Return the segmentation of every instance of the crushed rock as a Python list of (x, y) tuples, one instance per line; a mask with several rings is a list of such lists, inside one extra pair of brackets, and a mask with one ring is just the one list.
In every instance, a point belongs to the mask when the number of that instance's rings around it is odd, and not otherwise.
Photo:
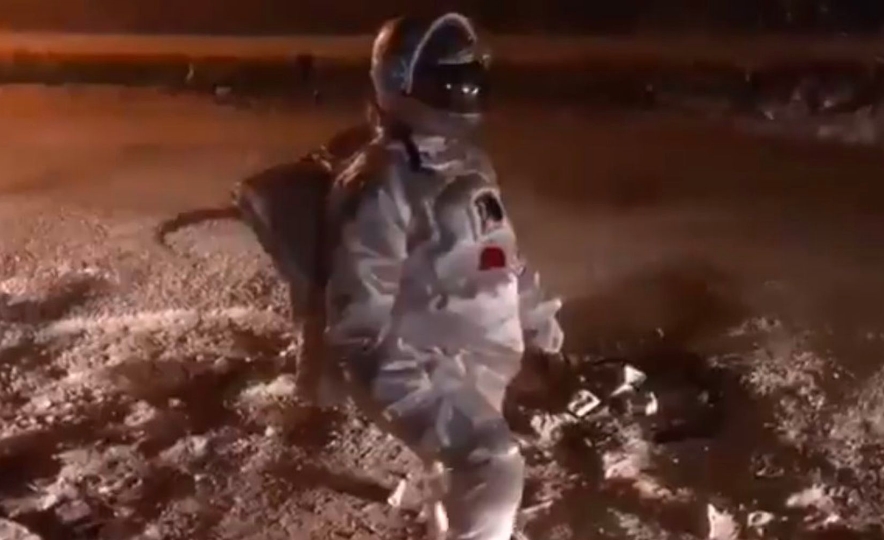
[(123, 422), (127, 427), (136, 429), (143, 428), (147, 425), (157, 420), (161, 413), (157, 408), (144, 401), (138, 401), (130, 406), (130, 411)]
[(717, 509), (713, 504), (707, 504), (707, 513), (708, 531), (707, 536), (708, 540), (739, 540), (740, 534), (740, 528), (733, 515), (729, 512)]
[(643, 521), (640, 517), (634, 514), (615, 509), (610, 509), (609, 512), (614, 518), (616, 524), (625, 537), (634, 540), (656, 540), (677, 538), (677, 536), (668, 533), (655, 524)]
[(0, 518), (0, 540), (41, 540), (41, 537), (33, 533), (23, 526), (7, 519)]
[(634, 480), (642, 475), (651, 465), (652, 448), (649, 442), (644, 438), (640, 429), (636, 426), (629, 426), (621, 431), (617, 436), (623, 443), (616, 448), (605, 452), (602, 457), (603, 472), (605, 480)]
[(250, 386), (241, 393), (240, 398), (243, 402), (253, 405), (262, 406), (272, 403), (294, 399), (297, 390), (295, 378), (292, 375), (284, 374), (267, 383), (257, 383)]
[(62, 468), (57, 477), (57, 481), (75, 486), (78, 490), (100, 499), (110, 499), (139, 485), (151, 474), (152, 469), (143, 456), (132, 446), (116, 445), (103, 448), (78, 448), (64, 452), (58, 456), (62, 464)]
[(162, 451), (159, 456), (160, 460), (168, 464), (183, 468), (187, 468), (204, 459), (208, 454), (210, 449), (211, 441), (208, 437), (199, 435), (184, 437), (176, 441), (174, 445)]
[(765, 528), (776, 520), (776, 516), (770, 512), (760, 511), (753, 511), (748, 513), (746, 519), (746, 528), (753, 530), (759, 535), (763, 535), (765, 531)]
[[(198, 494), (171, 495), (139, 533), (119, 536), (152, 539), (201, 537), (194, 525), (212, 502), (218, 515), (207, 526), (218, 539), (307, 538), (317, 525), (331, 537), (400, 539), (391, 531), (402, 531), (382, 502), (366, 503), (356, 495), (332, 492), (327, 486), (304, 486), (297, 468), (365, 472), (381, 486), (389, 487), (423, 466), (406, 448), (351, 411), (320, 425), (308, 424), (311, 430), (329, 429), (328, 438), (302, 445), (278, 428), (273, 416), (288, 407), (289, 382), (284, 376), (252, 384), (223, 405), (244, 413), (248, 422), (232, 421), (191, 432), (189, 402), (165, 395), (172, 389), (185, 396), (189, 379), (218, 372), (235, 376), (246, 362), (274, 357), (292, 337), (286, 290), (251, 235), (238, 223), (193, 227), (173, 234), (171, 254), (150, 244), (151, 227), (162, 218), (139, 206), (134, 216), (108, 209), (107, 215), (29, 196), (0, 201), (4, 244), (0, 249), (0, 352), (2, 356), (22, 354), (21, 361), (0, 363), (0, 449), (29, 450), (29, 440), (50, 440), (66, 451), (46, 458), (60, 462), (60, 472), (16, 483), (16, 498), (3, 496), (0, 503), (6, 515), (58, 509), (75, 521), (88, 507), (109, 506), (117, 513), (138, 512), (140, 482), (169, 467), (191, 474)], [(862, 452), (881, 447), (884, 375), (878, 374), (844, 404), (833, 403), (820, 382), (838, 361), (811, 350), (803, 336), (790, 335), (778, 319), (758, 316), (731, 330), (732, 337), (757, 343), (747, 362), (747, 384), (758, 396), (779, 404), (778, 428), (792, 444), (822, 449), (833, 463), (861, 471), (878, 472)], [(616, 439), (598, 445), (606, 478), (631, 484), (654, 501), (682, 494), (652, 477), (654, 456), (647, 443)], [(530, 466), (529, 477), (545, 482), (535, 499), (554, 502), (582, 479), (550, 460)], [(635, 515), (612, 509), (630, 539), (680, 538)], [(83, 421), (102, 406), (113, 411), (107, 430), (70, 436), (58, 424)], [(825, 491), (830, 501), (805, 506), (812, 519), (825, 523), (855, 495)], [(174, 176), (160, 189), (172, 188), (179, 170), (191, 171), (186, 165), (157, 154), (158, 169), (133, 167), (135, 174), (154, 180), (160, 172)], [(218, 160), (218, 148), (212, 148), (211, 191), (217, 191), (216, 178), (233, 181), (241, 172), (233, 161)], [(536, 540), (581, 540), (566, 524), (553, 523)], [(546, 441), (556, 440), (566, 419), (552, 417), (535, 420)], [(60, 310), (50, 309), (58, 294), (82, 285), (85, 297)], [(239, 133), (236, 129), (215, 129), (227, 119), (215, 109), (198, 121), (212, 133)], [(187, 143), (186, 163), (203, 160), (201, 145)], [(289, 159), (289, 130), (273, 157)], [(881, 519), (873, 499), (863, 520)], [(161, 399), (148, 400), (140, 391), (155, 388)], [(263, 372), (234, 381), (238, 384), (268, 376)], [(37, 462), (48, 448), (33, 447)], [(823, 411), (838, 406), (835, 416), (828, 420)], [(151, 106), (172, 104), (149, 96)], [(194, 202), (186, 198), (174, 203), (184, 208)], [(134, 491), (125, 504), (113, 500)], [(249, 163), (249, 171), (265, 164)], [(38, 467), (27, 474), (45, 474)]]
[(825, 442), (827, 453), (841, 466), (851, 468), (862, 468), (872, 465), (864, 463), (863, 452), (875, 449), (884, 456), (884, 369), (881, 369), (865, 383), (849, 401), (850, 405), (836, 415), (827, 434), (828, 436)]
[(268, 382), (256, 382), (244, 389), (238, 396), (235, 403), (235, 407), (245, 419), (265, 428), (265, 436), (272, 437), (296, 429), (309, 420), (313, 413), (312, 409), (301, 402), (297, 394), (296, 382), (294, 376), (287, 374), (283, 374)]
[(533, 415), (530, 420), (530, 425), (533, 431), (536, 435), (536, 441), (531, 441), (539, 447), (551, 447), (558, 443), (561, 437), (563, 429), (567, 426), (574, 424), (575, 418), (569, 414), (565, 413), (553, 414), (540, 412)]
[(786, 508), (809, 510), (818, 513), (824, 513), (828, 515), (834, 515), (837, 509), (837, 505), (831, 493), (830, 489), (823, 485), (815, 484), (815, 485), (793, 494), (786, 500)]
[(89, 504), (81, 499), (74, 499), (60, 504), (55, 508), (54, 512), (62, 524), (73, 525), (82, 522), (91, 516), (93, 511)]

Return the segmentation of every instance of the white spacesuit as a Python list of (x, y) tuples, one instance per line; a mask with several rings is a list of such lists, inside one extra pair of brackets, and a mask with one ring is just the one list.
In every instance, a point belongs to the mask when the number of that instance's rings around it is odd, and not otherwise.
[(428, 462), (439, 461), (446, 467), (449, 487), (443, 501), (449, 520), (448, 539), (508, 540), (512, 534), (523, 486), (523, 460), (501, 412), (505, 389), (518, 371), (526, 348), (556, 354), (564, 337), (555, 317), (561, 301), (544, 297), (536, 275), (525, 267), (488, 157), (469, 140), (480, 119), (486, 91), (484, 77), (488, 62), (469, 19), (455, 13), (434, 20), (396, 19), (383, 26), (373, 49), (372, 78), (376, 94), (378, 136), (337, 177), (330, 196), (329, 278), (326, 290), (326, 360), (337, 359), (350, 386), (361, 389), (357, 402)]

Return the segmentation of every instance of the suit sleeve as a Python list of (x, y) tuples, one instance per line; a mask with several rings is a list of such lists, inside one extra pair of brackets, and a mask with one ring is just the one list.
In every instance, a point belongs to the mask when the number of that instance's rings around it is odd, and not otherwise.
[[(520, 318), (527, 348), (532, 351), (553, 354), (560, 352), (564, 341), (563, 331), (557, 319), (557, 315), (562, 305), (561, 299), (554, 297), (550, 297), (541, 285), (539, 274), (520, 256), (516, 266), (518, 277), (519, 303)], [(479, 153), (477, 158), (485, 175), (491, 178), (497, 185), (497, 176), (489, 158), (485, 153)]]

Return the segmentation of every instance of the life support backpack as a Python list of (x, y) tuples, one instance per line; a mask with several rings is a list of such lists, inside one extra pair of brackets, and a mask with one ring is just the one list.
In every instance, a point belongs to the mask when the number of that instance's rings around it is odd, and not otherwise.
[(277, 270), (291, 288), (293, 307), (309, 309), (318, 292), (324, 290), (328, 277), (327, 258), (331, 247), (326, 245), (326, 234), (328, 197), (337, 173), (370, 142), (374, 132), (369, 125), (360, 125), (340, 133), (324, 146), (293, 163), (278, 166), (241, 181), (234, 191), (234, 204), (239, 210), (243, 220), (255, 234), (259, 242), (271, 258)]

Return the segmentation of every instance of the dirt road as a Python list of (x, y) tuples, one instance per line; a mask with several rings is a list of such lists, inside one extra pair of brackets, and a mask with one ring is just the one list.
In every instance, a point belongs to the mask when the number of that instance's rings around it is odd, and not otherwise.
[[(855, 60), (859, 57), (871, 59), (880, 52), (880, 43), (874, 37), (852, 36), (834, 36), (827, 39), (816, 36), (738, 35), (729, 36), (675, 33), (670, 35), (627, 36), (594, 36), (520, 35), (500, 34), (486, 36), (498, 60), (512, 64), (567, 65), (577, 61), (600, 59), (615, 62), (638, 62), (649, 61), (682, 63), (688, 61), (766, 61), (808, 59)], [(12, 58), (17, 54), (37, 54), (61, 60), (79, 58), (126, 58), (134, 62), (160, 58), (183, 57), (195, 60), (218, 57), (267, 60), (293, 57), (298, 54), (311, 54), (321, 59), (352, 62), (367, 62), (372, 39), (370, 35), (237, 36), (223, 35), (84, 33), (1, 31), (0, 36), (0, 59)]]
[[(359, 116), (358, 102), (313, 107), (258, 101), (250, 108), (225, 107), (201, 97), (125, 89), (5, 87), (0, 95), (4, 146), (0, 152), (0, 514), (48, 540), (80, 538), (414, 538), (420, 528), (415, 511), (396, 512), (385, 503), (389, 491), (414, 465), (407, 452), (348, 411), (317, 418), (305, 414), (292, 395), (290, 373), (298, 349), (282, 286), (247, 230), (232, 221), (205, 224), (173, 234), (170, 253), (153, 242), (154, 226), (182, 211), (224, 203), (234, 181), (295, 156)], [(881, 150), (798, 145), (737, 135), (727, 125), (653, 113), (593, 112), (540, 103), (515, 107), (501, 104), (490, 120), (488, 138), (525, 251), (568, 302), (564, 318), (570, 350), (581, 354), (622, 355), (676, 371), (690, 357), (723, 372), (725, 418), (715, 436), (668, 445), (651, 444), (641, 427), (612, 417), (560, 441), (552, 430), (546, 451), (530, 451), (531, 475), (525, 506), (551, 505), (526, 520), (531, 539), (638, 538), (704, 538), (709, 534), (708, 505), (715, 506), (715, 538), (881, 538), (880, 510), (884, 505), (884, 390), (884, 319), (884, 271)]]

